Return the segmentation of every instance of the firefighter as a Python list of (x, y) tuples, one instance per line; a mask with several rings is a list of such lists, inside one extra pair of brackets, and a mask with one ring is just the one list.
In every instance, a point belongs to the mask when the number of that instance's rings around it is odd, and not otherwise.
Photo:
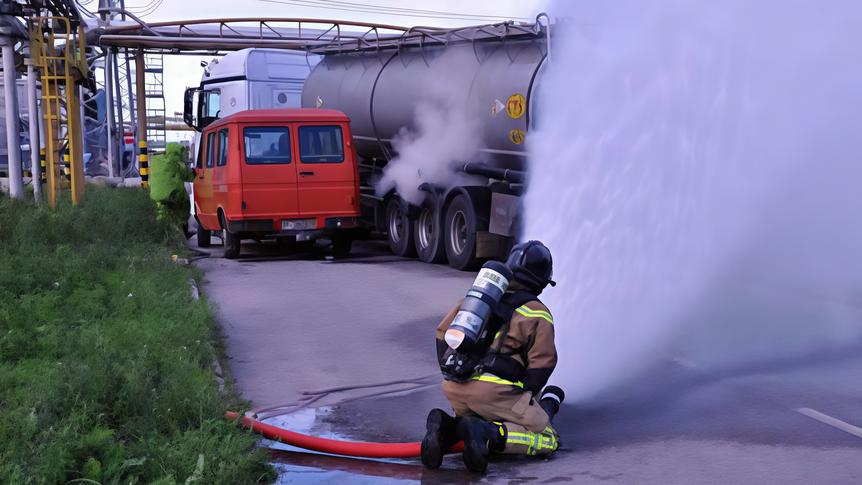
[(157, 218), (173, 226), (181, 228), (185, 236), (189, 237), (188, 226), (187, 222), (190, 214), (190, 207), (189, 196), (184, 183), (194, 181), (194, 172), (187, 166), (188, 152), (186, 148), (177, 143), (168, 143), (164, 154), (153, 157), (149, 182), (151, 199), (155, 201), (157, 206)]
[[(503, 321), (488, 347), (481, 350), (479, 371), (456, 380), (444, 372), (443, 392), (451, 404), (456, 418), (439, 409), (430, 411), (426, 423), (427, 433), (422, 442), (421, 455), (423, 464), (430, 468), (439, 468), (444, 453), (461, 438), (465, 444), (463, 459), (465, 464), (471, 471), (484, 472), (487, 467), (487, 458), (490, 452), (510, 454), (543, 455), (554, 452), (559, 446), (558, 436), (550, 422), (564, 397), (561, 388), (549, 386), (541, 393), (558, 362), (554, 340), (554, 321), (549, 309), (537, 299), (547, 285), (556, 285), (552, 278), (552, 260), (550, 251), (538, 240), (515, 245), (505, 263), (513, 277), (500, 303), (504, 309), (508, 303), (509, 311), (495, 312)], [(452, 352), (444, 340), (445, 333), (461, 307), (460, 303), (445, 316), (437, 328), (437, 350), (440, 363)]]

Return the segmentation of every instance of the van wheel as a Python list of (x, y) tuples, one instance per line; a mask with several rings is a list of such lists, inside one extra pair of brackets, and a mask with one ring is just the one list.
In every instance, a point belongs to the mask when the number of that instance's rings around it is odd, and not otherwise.
[(350, 252), (352, 247), (352, 240), (349, 236), (345, 235), (337, 235), (332, 237), (332, 252), (334, 256), (339, 257), (347, 256)]
[(413, 221), (409, 218), (405, 209), (405, 204), (400, 197), (394, 196), (387, 201), (386, 210), (386, 227), (390, 249), (395, 255), (403, 257), (416, 257), (416, 250), (414, 244), (414, 236)]
[(466, 270), (475, 269), (478, 264), (476, 257), (476, 243), (477, 239), (476, 228), (477, 216), (474, 208), (467, 197), (458, 194), (452, 201), (446, 211), (444, 222), (444, 241), (445, 251), (450, 267), (460, 270)]
[(224, 252), (223, 256), (227, 259), (234, 259), (238, 257), (240, 253), (241, 240), (239, 234), (228, 231), (226, 221), (223, 215), (221, 215), (220, 219), (222, 227), (222, 235)]
[(199, 221), (196, 221), (196, 231), (197, 243), (198, 247), (203, 248), (209, 248), (211, 245), (211, 231), (203, 228)]
[(436, 264), (444, 262), (446, 255), (443, 245), (442, 228), (442, 223), (439, 211), (437, 205), (437, 200), (434, 195), (428, 194), (422, 203), (419, 210), (419, 214), (414, 224), (414, 233), (415, 247), (420, 260), (427, 263)]

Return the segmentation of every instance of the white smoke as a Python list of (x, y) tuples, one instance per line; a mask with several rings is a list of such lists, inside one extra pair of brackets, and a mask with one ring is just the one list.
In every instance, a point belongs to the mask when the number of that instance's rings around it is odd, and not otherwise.
[(456, 171), (457, 165), (469, 160), (477, 153), (481, 140), (479, 120), (468, 110), (467, 99), (471, 78), (472, 66), (475, 62), (473, 51), (462, 48), (449, 48), (439, 57), (430, 61), (435, 67), (427, 69), (429, 73), (443, 73), (447, 79), (428, 77), (423, 79), (424, 85), (416, 91), (422, 93), (415, 106), (413, 127), (404, 127), (391, 142), (396, 155), (386, 166), (382, 176), (376, 184), (377, 195), (384, 195), (393, 188), (407, 201), (418, 204), (422, 201), (423, 193), (418, 189), (422, 183), (427, 182), (444, 188), (454, 185), (460, 177)]
[(529, 192), (526, 196), (526, 237), (544, 240), (554, 254), (557, 289), (549, 289), (546, 299), (555, 316), (561, 362), (554, 377), (576, 401), (626, 383), (658, 360), (682, 357), (711, 367), (781, 357), (857, 342), (862, 336), (862, 222), (856, 214), (862, 204), (862, 70), (857, 49), (862, 41), (862, 4), (851, 0), (825, 2), (787, 1), (612, 0), (601, 2), (558, 2), (551, 4), (550, 13), (571, 18), (566, 31), (557, 30), (549, 75), (542, 80), (537, 129), (530, 134)]

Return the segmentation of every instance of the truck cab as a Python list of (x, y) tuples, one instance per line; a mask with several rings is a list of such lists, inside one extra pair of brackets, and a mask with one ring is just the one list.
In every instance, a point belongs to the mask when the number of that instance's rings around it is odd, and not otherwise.
[(239, 256), (241, 240), (247, 238), (259, 239), (277, 237), (304, 241), (322, 238), (330, 240), (335, 254), (344, 254), (350, 251), (353, 229), (358, 226), (359, 208), (359, 184), (357, 164), (348, 117), (336, 110), (298, 109), (245, 110), (214, 121), (203, 130), (195, 164), (194, 207), (198, 228), (198, 245), (208, 248), (212, 231), (221, 232), (227, 259)]

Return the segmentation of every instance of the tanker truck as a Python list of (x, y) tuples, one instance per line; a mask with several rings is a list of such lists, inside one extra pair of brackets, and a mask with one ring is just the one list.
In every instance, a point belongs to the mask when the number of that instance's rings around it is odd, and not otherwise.
[[(482, 260), (505, 255), (520, 231), (520, 199), (524, 186), (526, 165), (525, 138), (530, 127), (551, 40), (548, 24), (537, 21), (533, 24), (506, 23), (449, 30), (418, 28), (396, 37), (381, 37), (351, 47), (342, 43), (308, 49), (308, 53), (318, 55), (302, 87), (301, 104), (302, 108), (339, 110), (349, 116), (354, 146), (359, 159), (361, 205), (364, 227), (385, 235), (392, 253), (404, 257), (417, 257), (426, 263), (447, 263), (454, 268), (465, 270), (475, 268)], [(389, 171), (399, 165), (406, 174), (397, 184), (383, 184), (394, 177)], [(204, 100), (210, 98), (205, 81), (193, 94)], [(417, 166), (403, 154), (405, 147), (424, 160)], [(469, 137), (451, 129), (454, 122), (465, 122)], [(427, 110), (442, 128), (422, 119)], [(418, 137), (429, 149), (409, 145)], [(207, 108), (199, 105), (196, 110), (206, 116)], [(186, 107), (187, 114), (195, 108), (189, 100)], [(434, 140), (436, 128), (443, 136)]]

